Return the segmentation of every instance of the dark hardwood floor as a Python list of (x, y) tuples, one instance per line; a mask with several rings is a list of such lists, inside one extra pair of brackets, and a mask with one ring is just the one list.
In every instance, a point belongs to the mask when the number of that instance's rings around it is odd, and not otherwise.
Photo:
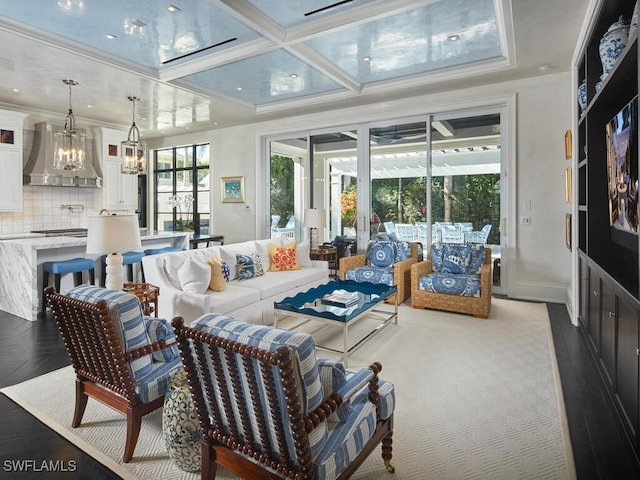
[[(578, 479), (591, 480), (619, 480), (640, 478), (640, 468), (624, 436), (620, 422), (612, 413), (611, 400), (605, 392), (580, 330), (571, 325), (565, 306), (560, 304), (548, 304), (554, 342), (565, 402)], [(20, 479), (116, 479), (120, 478), (38, 421), (3, 395), (0, 395), (0, 478)], [(0, 387), (12, 385), (68, 365), (67, 355), (53, 319), (44, 316), (35, 322), (28, 322), (0, 311), (0, 323), (3, 327), (0, 334)], [(67, 471), (54, 473), (42, 470), (42, 461), (57, 462)], [(33, 460), (28, 472), (15, 471), (19, 460)], [(34, 471), (33, 465), (41, 471)]]

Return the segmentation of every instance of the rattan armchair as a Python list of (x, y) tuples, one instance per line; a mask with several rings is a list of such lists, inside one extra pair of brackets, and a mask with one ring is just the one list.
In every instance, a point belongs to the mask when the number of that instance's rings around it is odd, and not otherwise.
[[(419, 251), (422, 245), (418, 242), (411, 242), (411, 252), (409, 258), (393, 263), (393, 285), (397, 285), (397, 302), (402, 303), (408, 298), (411, 292), (410, 282), (411, 280), (411, 266), (417, 262)], [(355, 269), (359, 267), (365, 267), (367, 264), (367, 254), (361, 254), (348, 257), (344, 257), (340, 259), (340, 279), (346, 279), (347, 271)], [(387, 303), (393, 304), (394, 300), (393, 296), (387, 299)]]
[(128, 463), (132, 459), (141, 427), (142, 417), (163, 406), (165, 392), (171, 375), (183, 368), (171, 326), (166, 320), (143, 316), (138, 299), (133, 294), (91, 286), (83, 285), (58, 295), (53, 287), (48, 287), (45, 292), (52, 309), (76, 375), (75, 390), (75, 408), (72, 423), (73, 428), (80, 427), (89, 396), (125, 415), (127, 419), (127, 431), (122, 462)]
[(469, 314), (481, 318), (488, 318), (491, 309), (492, 289), (491, 260), (491, 249), (480, 245), (471, 247), (476, 249), (483, 248), (485, 252), (484, 261), (480, 269), (479, 278), (479, 296), (470, 296), (466, 294), (459, 294), (441, 293), (424, 289), (425, 283), (420, 283), (422, 279), (430, 275), (434, 275), (433, 258), (412, 265), (410, 285), (411, 291), (411, 303), (413, 308), (427, 308)]

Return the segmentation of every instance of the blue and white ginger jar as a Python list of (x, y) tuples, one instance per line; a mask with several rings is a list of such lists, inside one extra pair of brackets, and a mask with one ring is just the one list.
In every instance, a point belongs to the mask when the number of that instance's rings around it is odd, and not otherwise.
[(579, 105), (581, 109), (581, 113), (584, 113), (587, 107), (587, 87), (586, 80), (583, 80), (578, 89), (578, 99)]
[(603, 69), (603, 75), (608, 75), (613, 68), (617, 60), (627, 44), (629, 33), (629, 21), (625, 20), (620, 16), (619, 20), (610, 26), (608, 30), (600, 41), (599, 52)]

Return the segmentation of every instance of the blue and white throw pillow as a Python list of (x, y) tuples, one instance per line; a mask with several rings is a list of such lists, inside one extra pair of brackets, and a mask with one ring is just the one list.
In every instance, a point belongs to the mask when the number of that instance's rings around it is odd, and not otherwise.
[(405, 241), (396, 241), (397, 248), (397, 252), (396, 263), (410, 258), (411, 254), (411, 242)]
[(367, 250), (366, 257), (369, 264), (378, 267), (390, 267), (395, 263), (397, 255), (397, 247), (396, 242), (388, 241), (370, 241)]
[(442, 266), (441, 270), (443, 273), (460, 274), (468, 274), (471, 261), (471, 246), (467, 244), (446, 244), (442, 259)]
[(255, 277), (264, 275), (264, 271), (259, 254), (256, 252), (251, 255), (236, 254), (236, 275), (239, 280), (248, 279)]
[(224, 261), (222, 261), (222, 270), (223, 276), (226, 282), (229, 282), (230, 280), (230, 269), (228, 264)]

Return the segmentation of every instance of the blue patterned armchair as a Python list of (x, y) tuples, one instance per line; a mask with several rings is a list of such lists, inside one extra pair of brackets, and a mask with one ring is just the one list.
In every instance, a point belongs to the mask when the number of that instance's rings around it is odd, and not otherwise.
[[(399, 304), (405, 301), (410, 293), (410, 279), (411, 265), (417, 262), (420, 247), (419, 243), (404, 241), (380, 241), (370, 240), (366, 254), (340, 258), (340, 278), (344, 280), (352, 280), (358, 282), (368, 282), (378, 284), (393, 285), (397, 286), (397, 300)], [(393, 303), (395, 298), (391, 297), (386, 302)]]
[(487, 248), (481, 244), (465, 244), (433, 243), (431, 249), (431, 259), (411, 265), (411, 300), (413, 308), (430, 308), (471, 314), (476, 317), (487, 318), (490, 312), (492, 291), (491, 264), (491, 249)]
[(74, 415), (71, 426), (75, 428), (80, 426), (89, 396), (127, 416), (127, 431), (123, 459), (124, 464), (132, 459), (141, 426), (143, 416), (163, 406), (165, 393), (172, 375), (183, 368), (171, 326), (168, 321), (159, 318), (144, 316), (138, 298), (132, 294), (88, 285), (80, 285), (58, 295), (51, 286), (45, 291), (50, 304), (76, 374), (76, 394)]
[(309, 334), (242, 322), (215, 313), (206, 314), (186, 327), (181, 317), (172, 320), (201, 431), (202, 479), (214, 478), (219, 464), (242, 478), (279, 479), (286, 478), (309, 479), (325, 479), (348, 478), (380, 443), (386, 469), (391, 471), (393, 420), (395, 393), (393, 384), (377, 379), (382, 366), (378, 362), (354, 372), (346, 371), (341, 363), (323, 359), (316, 359), (313, 339)]

